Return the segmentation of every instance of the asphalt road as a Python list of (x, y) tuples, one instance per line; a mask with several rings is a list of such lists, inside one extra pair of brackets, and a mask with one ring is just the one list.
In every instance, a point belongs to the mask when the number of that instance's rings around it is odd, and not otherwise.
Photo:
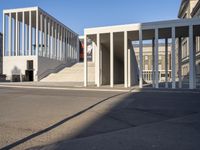
[(158, 92), (160, 91), (131, 93), (113, 92), (75, 91), (59, 90), (30, 89), (0, 88), (0, 148), (7, 149), (47, 149), (92, 150), (146, 150), (199, 150), (200, 144), (200, 93), (180, 92)]

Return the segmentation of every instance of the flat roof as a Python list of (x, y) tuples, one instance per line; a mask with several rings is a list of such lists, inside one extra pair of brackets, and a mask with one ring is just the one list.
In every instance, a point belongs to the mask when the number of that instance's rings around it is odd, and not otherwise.
[(61, 22), (51, 15), (44, 10), (37, 6), (33, 6), (35, 7), (30, 7), (20, 8), (8, 9), (4, 9), (3, 12), (5, 14), (9, 13), (13, 13), (27, 11), (37, 11), (37, 10), (45, 14), (49, 17), (53, 19), (51, 20), (56, 20), (54, 21), (58, 23), (73, 33), (77, 36), (78, 36), (78, 33), (77, 33)]
[(121, 25), (107, 26), (91, 28), (86, 28), (84, 31), (85, 34), (105, 33), (114, 32), (133, 31), (139, 31), (140, 29), (144, 30), (153, 29), (171, 28), (172, 27), (182, 27), (192, 25), (200, 25), (200, 18), (192, 18), (190, 19), (180, 19), (168, 20), (152, 22), (141, 23), (127, 24)]

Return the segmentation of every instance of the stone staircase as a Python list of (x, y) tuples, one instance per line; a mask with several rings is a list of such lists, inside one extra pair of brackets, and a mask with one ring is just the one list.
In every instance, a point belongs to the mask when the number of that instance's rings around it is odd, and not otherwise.
[[(57, 73), (53, 73), (46, 77), (41, 80), (41, 82), (83, 82), (84, 80), (84, 63), (77, 63), (72, 66), (64, 68), (64, 69)], [(95, 82), (95, 64), (91, 62), (89, 62), (88, 65), (88, 72), (89, 82)]]

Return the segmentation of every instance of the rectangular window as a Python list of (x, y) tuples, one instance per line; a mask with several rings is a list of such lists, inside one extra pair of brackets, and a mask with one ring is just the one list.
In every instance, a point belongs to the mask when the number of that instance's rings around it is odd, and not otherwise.
[(145, 70), (148, 70), (148, 65), (145, 65)]
[(28, 60), (27, 63), (27, 70), (33, 70), (33, 60)]

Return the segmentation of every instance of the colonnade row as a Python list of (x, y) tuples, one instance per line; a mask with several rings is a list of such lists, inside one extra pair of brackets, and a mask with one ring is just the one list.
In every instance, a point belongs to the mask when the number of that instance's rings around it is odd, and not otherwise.
[(3, 33), (4, 38), (3, 45), (3, 56), (31, 56), (35, 55), (61, 61), (75, 60), (79, 60), (79, 42), (78, 35), (70, 29), (42, 10), (38, 8), (32, 10), (22, 9), (15, 11), (5, 10), (3, 14)]
[[(178, 88), (182, 88), (182, 65), (181, 67), (182, 61), (182, 39), (186, 37), (179, 36), (182, 34), (180, 33), (175, 33), (181, 30), (177, 31), (176, 27), (168, 27), (170, 33), (164, 37), (159, 35), (160, 30), (159, 28), (149, 29), (153, 30), (152, 43), (153, 50), (152, 53), (153, 58), (152, 85), (155, 88), (159, 88), (159, 67), (158, 69), (159, 63), (159, 39), (164, 39), (165, 41), (165, 87), (167, 88), (169, 87), (168, 66), (169, 65), (168, 60), (168, 44), (169, 38), (171, 41), (171, 85), (172, 89)], [(187, 34), (189, 41), (189, 89), (196, 89), (196, 84), (195, 57), (194, 58), (195, 51), (195, 47), (196, 43), (194, 32), (194, 26), (192, 25), (187, 26), (188, 30), (188, 34)], [(139, 60), (138, 64), (139, 68), (139, 87), (143, 89), (143, 41), (150, 36), (143, 37), (146, 30), (139, 29), (138, 33), (139, 51)], [(124, 33), (124, 87), (126, 88), (131, 86), (129, 83), (129, 70), (128, 66), (130, 66), (128, 63), (128, 33), (131, 31), (123, 31)], [(113, 32), (110, 32), (110, 87), (114, 87), (114, 53)], [(100, 35), (103, 33), (96, 33), (97, 48), (96, 51), (97, 55), (96, 56), (97, 69), (96, 74), (97, 87), (101, 86), (100, 78), (101, 78), (100, 60), (103, 58), (100, 58)], [(84, 86), (88, 86), (88, 70), (87, 59), (84, 59)], [(87, 33), (84, 37), (84, 45), (87, 45), (87, 40), (88, 36)], [(87, 58), (87, 46), (85, 46), (84, 54), (84, 58)], [(178, 46), (178, 52), (175, 51)], [(177, 84), (175, 84), (178, 83), (178, 87)]]

